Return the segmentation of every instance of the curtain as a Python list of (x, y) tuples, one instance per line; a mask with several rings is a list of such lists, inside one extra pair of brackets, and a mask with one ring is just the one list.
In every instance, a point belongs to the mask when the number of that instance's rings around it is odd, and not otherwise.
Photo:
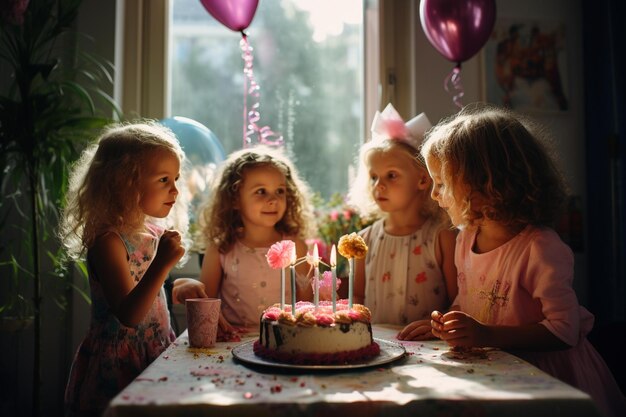
[(586, 147), (588, 227), (589, 281), (590, 307), (600, 324), (626, 320), (626, 200), (626, 155), (625, 108), (626, 88), (624, 77), (626, 73), (624, 39), (626, 39), (626, 26), (622, 22), (626, 7), (622, 0), (583, 1), (583, 40), (585, 69), (585, 89)]

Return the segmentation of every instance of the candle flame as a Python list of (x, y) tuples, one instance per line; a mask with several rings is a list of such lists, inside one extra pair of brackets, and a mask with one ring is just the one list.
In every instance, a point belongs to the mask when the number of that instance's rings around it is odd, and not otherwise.
[(333, 245), (331, 251), (330, 258), (330, 262), (331, 268), (332, 268), (336, 267), (337, 263), (336, 256), (337, 258), (336, 252), (336, 248), (334, 244)]

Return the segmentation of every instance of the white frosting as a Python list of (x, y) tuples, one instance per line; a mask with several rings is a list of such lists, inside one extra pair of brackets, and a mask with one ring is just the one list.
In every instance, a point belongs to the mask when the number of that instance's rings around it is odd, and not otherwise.
[(336, 324), (326, 327), (316, 326), (308, 327), (288, 325), (277, 322), (264, 321), (261, 329), (260, 342), (264, 347), (281, 352), (294, 354), (303, 353), (333, 353), (357, 350), (368, 346), (373, 342), (371, 328), (368, 324), (360, 322), (354, 322), (350, 324)]

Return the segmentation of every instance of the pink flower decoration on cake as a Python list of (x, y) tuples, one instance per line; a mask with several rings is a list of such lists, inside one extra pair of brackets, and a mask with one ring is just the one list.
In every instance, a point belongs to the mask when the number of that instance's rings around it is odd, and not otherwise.
[(274, 306), (270, 307), (265, 311), (264, 316), (266, 319), (274, 321), (278, 319), (280, 315), (281, 311), (278, 307)]
[(334, 324), (335, 320), (334, 321), (334, 316), (331, 311), (331, 313), (330, 314), (326, 313), (321, 313), (317, 314), (317, 324), (320, 326), (329, 326), (333, 324)]
[(348, 316), (351, 320), (356, 321), (360, 320), (362, 318), (362, 314), (359, 312), (355, 310), (349, 310), (348, 312)]
[(269, 266), (274, 269), (280, 269), (288, 267), (291, 263), (291, 256), (292, 252), (295, 247), (295, 243), (290, 240), (283, 240), (273, 244), (268, 251), (266, 255), (266, 258)]
[[(332, 273), (329, 271), (324, 271), (319, 282), (319, 295), (321, 300), (331, 300), (332, 296)], [(336, 286), (335, 291), (338, 290), (341, 283), (341, 279), (337, 278)], [(311, 283), (312, 287), (314, 284), (313, 279)]]

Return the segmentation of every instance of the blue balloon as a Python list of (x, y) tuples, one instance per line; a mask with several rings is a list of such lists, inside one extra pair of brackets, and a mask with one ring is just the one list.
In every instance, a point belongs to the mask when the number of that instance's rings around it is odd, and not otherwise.
[(192, 119), (178, 116), (162, 119), (160, 123), (172, 130), (177, 137), (188, 158), (192, 165), (202, 165), (210, 163), (217, 164), (225, 159), (225, 152), (220, 141), (214, 133), (208, 128), (202, 124)]

